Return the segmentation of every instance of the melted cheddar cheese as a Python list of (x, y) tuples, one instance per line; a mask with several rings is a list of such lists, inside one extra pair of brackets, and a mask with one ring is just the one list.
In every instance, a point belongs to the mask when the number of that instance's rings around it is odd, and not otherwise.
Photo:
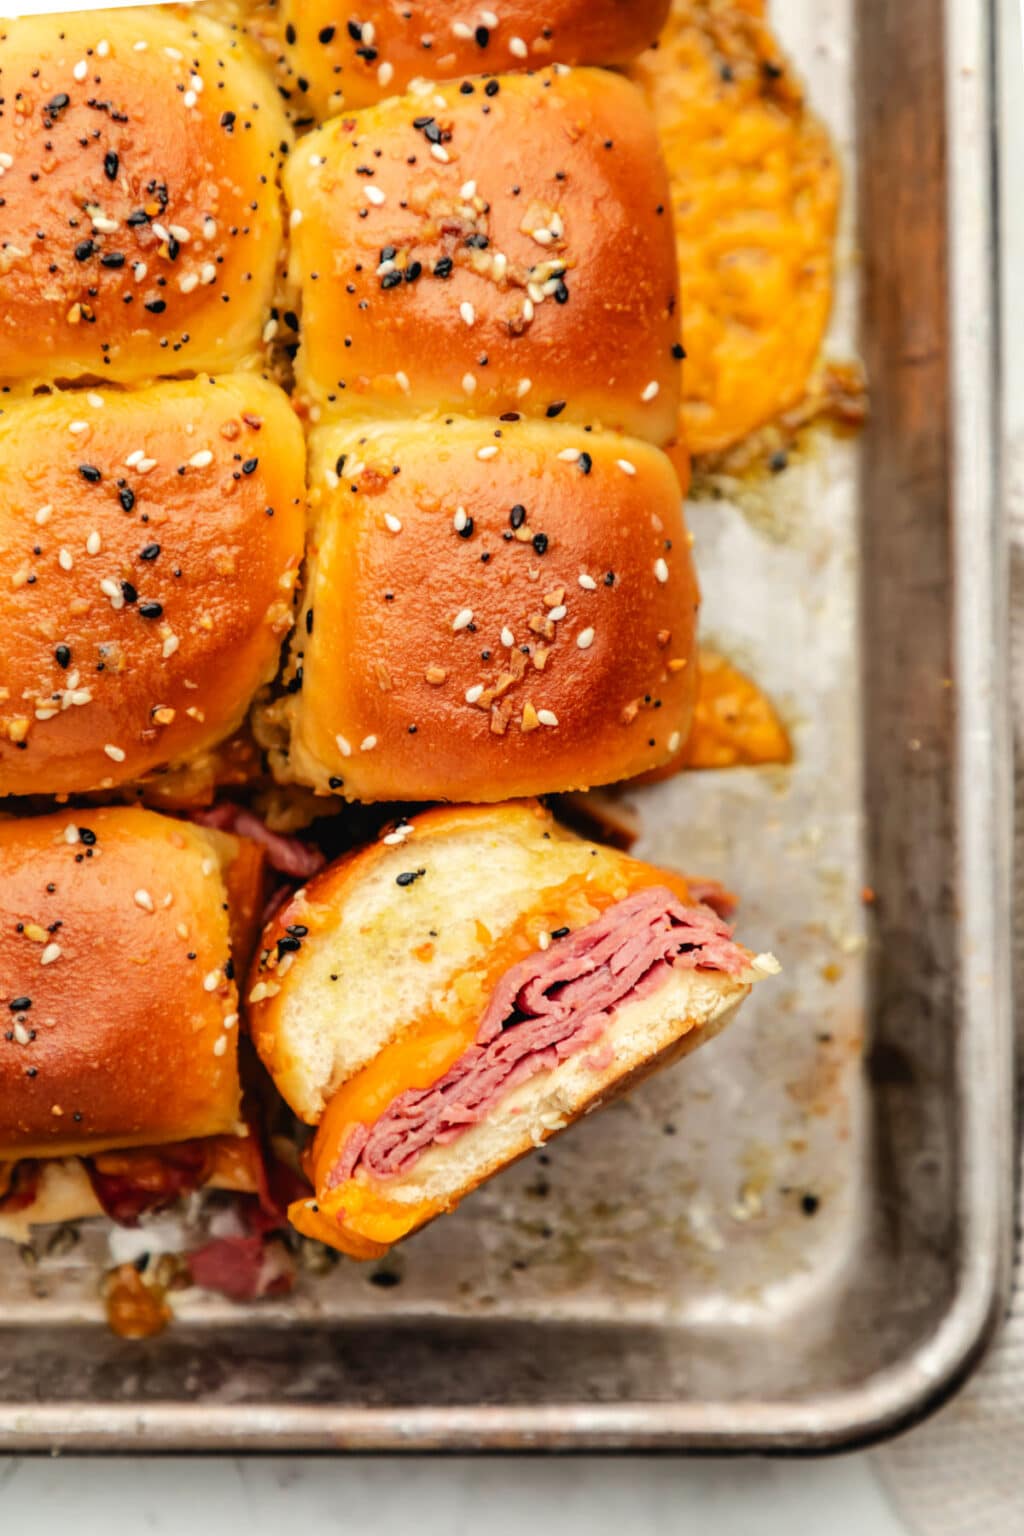
[(695, 455), (721, 451), (796, 404), (805, 392), (823, 338), (831, 304), (834, 237), (840, 188), (839, 172), (827, 132), (804, 106), (802, 93), (766, 23), (764, 0), (678, 0), (657, 46), (643, 54), (631, 70), (654, 110), (670, 174), (679, 259), (685, 355), (681, 436)]

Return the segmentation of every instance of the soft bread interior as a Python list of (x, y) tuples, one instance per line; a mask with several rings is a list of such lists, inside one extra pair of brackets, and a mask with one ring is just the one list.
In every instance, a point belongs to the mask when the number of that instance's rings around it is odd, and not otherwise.
[(540, 1073), (498, 1102), (486, 1120), (467, 1129), (450, 1144), (426, 1150), (407, 1174), (368, 1183), (383, 1197), (400, 1204), (430, 1201), (445, 1207), (454, 1203), (492, 1173), (543, 1142), (583, 1114), (630, 1086), (633, 1082), (702, 1044), (723, 1026), (748, 993), (763, 963), (755, 961), (746, 977), (735, 979), (720, 973), (687, 971), (675, 974), (652, 994), (618, 1007), (601, 1039), (553, 1068)]
[[(622, 854), (582, 842), (546, 820), (539, 824), (535, 810), (506, 808), (499, 828), (476, 822), (439, 834), (412, 835), (385, 854), (346, 889), (343, 901), (318, 924), (316, 942), (305, 945), (283, 992), (276, 1030), (274, 1076), (285, 1097), (305, 1120), (316, 1124), (336, 1088), (377, 1055), (411, 1021), (429, 1011), (444, 1013), (474, 1006), (482, 1017), (488, 999), (480, 972), (501, 936), (537, 905), (543, 892), (581, 875), (610, 892), (621, 882)], [(582, 898), (572, 915), (575, 928), (596, 917)], [(401, 888), (395, 883), (399, 874), (426, 871)]]

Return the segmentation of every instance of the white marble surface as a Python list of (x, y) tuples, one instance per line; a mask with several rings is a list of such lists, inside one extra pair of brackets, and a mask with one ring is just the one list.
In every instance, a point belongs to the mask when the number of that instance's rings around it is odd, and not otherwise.
[(829, 1461), (683, 1461), (642, 1457), (465, 1459), (327, 1459), (81, 1460), (69, 1458), (0, 1462), (0, 1531), (74, 1531), (75, 1536), (234, 1536), (277, 1536), (288, 1527), (315, 1536), (328, 1531), (368, 1531), (383, 1536), (519, 1536), (532, 1532), (562, 1536), (702, 1536), (711, 1528), (716, 1536), (907, 1536), (875, 1481), (868, 1456), (860, 1455)]

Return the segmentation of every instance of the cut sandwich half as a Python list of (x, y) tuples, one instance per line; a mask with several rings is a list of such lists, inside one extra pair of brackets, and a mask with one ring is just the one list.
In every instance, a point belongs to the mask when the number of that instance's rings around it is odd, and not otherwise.
[(315, 1197), (294, 1202), (288, 1213), (296, 1228), (357, 1258), (373, 1258), (457, 1202), (486, 1178), (659, 1067), (674, 1061), (720, 1029), (757, 980), (779, 969), (771, 956), (756, 956), (733, 941), (731, 928), (684, 878), (582, 840), (531, 801), (501, 806), (433, 810), (402, 823), (369, 848), (340, 860), (298, 893), (266, 929), (248, 991), (253, 1037), (282, 1094), (301, 1118), (320, 1127), (307, 1159)]

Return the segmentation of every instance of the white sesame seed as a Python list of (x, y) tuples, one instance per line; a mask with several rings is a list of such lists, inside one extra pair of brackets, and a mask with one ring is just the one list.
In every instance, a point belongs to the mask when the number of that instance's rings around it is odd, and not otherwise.
[(59, 551), (58, 556), (58, 562), (61, 568), (66, 571), (72, 571), (74, 563), (72, 555), (66, 548), (62, 547)]
[(668, 749), (670, 753), (674, 754), (679, 751), (681, 744), (681, 735), (679, 731), (675, 731), (670, 736), (668, 744)]
[(68, 423), (68, 429), (72, 434), (77, 435), (89, 429), (89, 422), (81, 420), (76, 420)]
[(151, 227), (154, 233), (162, 241), (167, 243), (170, 239), (170, 231), (161, 223), (153, 220)]
[(123, 749), (115, 745), (109, 744), (105, 744), (104, 749), (105, 754), (113, 761), (119, 763), (124, 761), (126, 755)]
[(20, 1020), (16, 1020), (14, 1024), (12, 1032), (17, 1043), (23, 1045), (27, 1045), (30, 1041), (31, 1037), (28, 1030)]
[(230, 1012), (223, 1017), (222, 1026), (225, 1030), (229, 1030), (235, 1027), (239, 1021), (239, 1016), (237, 1012)]
[(663, 558), (659, 558), (655, 563), (654, 568), (654, 573), (657, 579), (661, 583), (666, 583), (669, 578), (669, 572), (667, 564)]
[(162, 646), (162, 655), (163, 659), (167, 659), (171, 656), (178, 650), (180, 643), (178, 636), (172, 633), (165, 636)]
[(464, 200), (469, 201), (475, 197), (477, 190), (477, 184), (475, 180), (471, 179), (466, 181), (460, 189), (460, 195)]
[(484, 446), (478, 449), (476, 456), (478, 460), (484, 461), (492, 459), (497, 456), (499, 450), (498, 445), (493, 444)]
[(50, 965), (60, 958), (62, 951), (61, 946), (55, 942), (51, 942), (43, 948), (40, 958), (41, 965)]
[(201, 282), (205, 285), (211, 285), (215, 282), (217, 274), (215, 264), (211, 262), (206, 262), (201, 266), (199, 275)]
[(304, 216), (301, 209), (296, 208), (291, 210), (289, 219), (290, 228), (295, 229), (301, 224)]
[(378, 82), (381, 87), (385, 88), (390, 84), (394, 74), (394, 67), (389, 61), (385, 61), (380, 64), (377, 74)]
[(96, 49), (97, 56), (103, 58), (109, 56), (110, 50), (110, 45), (108, 40), (104, 39), (97, 44)]
[(480, 21), (486, 26), (493, 29), (498, 27), (499, 23), (499, 19), (496, 13), (492, 10), (481, 10), (480, 15)]
[(141, 457), (135, 466), (139, 474), (147, 474), (156, 466), (157, 460), (151, 457)]
[(170, 224), (168, 227), (169, 234), (180, 244), (184, 244), (189, 242), (191, 238), (190, 232), (185, 226), (178, 224)]
[(178, 285), (181, 292), (187, 294), (193, 291), (199, 285), (199, 278), (197, 273), (183, 273), (178, 280)]
[(636, 466), (629, 461), (621, 458), (616, 461), (618, 467), (626, 474), (630, 476), (635, 476), (636, 472)]
[(457, 632), (467, 627), (473, 620), (473, 610), (469, 608), (463, 608), (458, 612), (453, 621), (452, 630)]
[(556, 622), (560, 621), (565, 618), (567, 611), (565, 604), (558, 604), (548, 609), (548, 617), (552, 620)]
[(378, 187), (370, 185), (365, 188), (365, 194), (368, 201), (375, 206), (380, 206), (384, 204), (386, 200), (386, 193)]
[(571, 463), (577, 462), (580, 457), (580, 450), (576, 448), (567, 448), (560, 451), (557, 456), (560, 461)]
[(384, 514), (384, 518), (385, 524), (389, 531), (396, 534), (400, 532), (402, 528), (402, 524), (400, 518), (389, 512)]
[(36, 511), (34, 519), (37, 525), (42, 526), (48, 522), (52, 514), (53, 509), (51, 504), (47, 504)]
[(148, 50), (148, 42), (141, 40), (133, 43), (133, 51), (142, 52)]
[(214, 991), (221, 985), (222, 977), (222, 973), (219, 968), (206, 974), (203, 981), (203, 987), (205, 991), (210, 992)]
[(171, 59), (178, 62), (182, 61), (183, 55), (177, 48), (170, 46), (165, 46), (163, 51), (166, 56)]
[(467, 301), (463, 301), (459, 307), (459, 312), (462, 319), (467, 326), (471, 326), (475, 323), (476, 315), (475, 310), (473, 305)]
[(203, 236), (207, 241), (211, 241), (216, 237), (218, 225), (215, 219), (209, 216), (204, 219), (202, 230)]
[(342, 756), (348, 758), (351, 754), (351, 745), (345, 737), (340, 734), (336, 736), (336, 744)]
[(548, 709), (541, 709), (537, 711), (538, 721), (543, 725), (555, 728), (558, 724), (558, 719), (554, 712)]
[(475, 376), (471, 373), (467, 372), (463, 377), (461, 382), (463, 391), (467, 394), (472, 394), (476, 391), (477, 383)]
[(430, 149), (431, 155), (436, 159), (442, 163), (448, 163), (450, 158), (447, 151), (443, 145), (439, 143), (432, 143)]
[(465, 691), (465, 700), (467, 704), (473, 705), (478, 701), (483, 692), (483, 684), (478, 684), (472, 686)]
[(372, 46), (375, 41), (376, 34), (374, 22), (367, 22), (362, 25), (362, 42), (368, 46)]
[(128, 454), (124, 462), (126, 467), (135, 467), (143, 456), (143, 449), (137, 449)]
[(218, 1036), (213, 1045), (212, 1049), (215, 1056), (220, 1057), (226, 1053), (227, 1045), (227, 1036), (222, 1034)]
[(592, 591), (596, 590), (597, 584), (595, 580), (588, 573), (581, 573), (578, 578), (578, 585), (585, 590)]
[(454, 35), (462, 40), (470, 40), (473, 36), (473, 29), (467, 24), (463, 22), (455, 22), (452, 26), (452, 31)]
[(395, 378), (399, 386), (404, 392), (408, 393), (410, 389), (410, 382), (407, 375), (404, 371), (396, 371)]
[(529, 298), (524, 301), (522, 314), (525, 321), (530, 322), (533, 320), (535, 311), (534, 302)]
[(510, 649), (514, 647), (515, 643), (515, 638), (511, 629), (506, 625), (501, 632), (501, 642), (503, 646)]
[(104, 400), (102, 396), (95, 392), (88, 392), (86, 395), (87, 402), (92, 408), (97, 409), (102, 408), (104, 404)]
[(98, 531), (94, 530), (89, 533), (86, 542), (86, 550), (89, 555), (95, 555), (101, 552), (101, 537)]
[(522, 398), (529, 393), (532, 387), (532, 380), (528, 378), (523, 378), (519, 380), (517, 387), (517, 397)]
[(184, 93), (183, 102), (186, 108), (190, 109), (196, 106), (198, 99), (197, 93), (190, 89)]
[(271, 317), (264, 326), (262, 333), (262, 340), (264, 344), (269, 344), (275, 337), (278, 331), (278, 322), (275, 318)]
[(75, 80), (81, 82), (86, 79), (88, 72), (88, 63), (84, 60), (80, 60), (75, 65), (72, 72)]
[(549, 949), (552, 941), (550, 933), (546, 931), (538, 934), (538, 946), (540, 950), (545, 951)]
[(491, 258), (491, 270), (494, 281), (500, 283), (506, 275), (508, 260), (507, 256), (501, 252), (494, 252)]
[(382, 840), (385, 845), (393, 846), (403, 844), (414, 830), (412, 824), (403, 821), (399, 826), (383, 836)]
[(532, 230), (530, 233), (534, 241), (543, 246), (550, 245), (554, 239), (554, 235), (550, 229), (545, 227)]
[(146, 277), (148, 270), (147, 264), (140, 259), (132, 263), (132, 272), (137, 281), (141, 282)]
[(217, 867), (217, 861), (210, 857), (204, 857), (201, 864), (201, 870), (204, 877), (208, 877), (212, 875)]
[(64, 839), (67, 844), (74, 845), (78, 843), (80, 839), (78, 828), (73, 824), (68, 823), (64, 829)]
[(139, 888), (134, 893), (134, 898), (135, 904), (145, 911), (152, 913), (155, 911), (155, 905), (149, 892), (143, 888)]
[(660, 384), (656, 381), (651, 381), (644, 389), (641, 396), (643, 402), (648, 403), (654, 400), (658, 394), (660, 389)]
[(190, 87), (198, 93), (202, 93), (204, 86), (203, 78), (199, 75), (194, 73), (190, 77)]
[(468, 520), (467, 514), (464, 507), (459, 506), (456, 511), (453, 517), (453, 525), (456, 532), (462, 532), (466, 527)]
[(594, 640), (595, 632), (592, 627), (588, 627), (579, 633), (577, 637), (577, 646), (582, 650), (589, 649)]
[(360, 751), (367, 752), (373, 750), (377, 745), (377, 736), (372, 734), (365, 737), (360, 744)]
[(13, 166), (14, 162), (13, 156), (9, 153), (0, 151), (0, 169), (9, 169)]
[(64, 698), (71, 706), (83, 706), (91, 702), (92, 698), (91, 690), (87, 688), (75, 689), (65, 693)]
[(194, 468), (201, 469), (210, 465), (213, 461), (214, 456), (211, 450), (207, 449), (203, 449), (196, 452), (188, 461), (189, 465)]
[(519, 37), (512, 37), (509, 42), (509, 50), (512, 55), (518, 58), (526, 58), (528, 55), (528, 47), (525, 41)]

